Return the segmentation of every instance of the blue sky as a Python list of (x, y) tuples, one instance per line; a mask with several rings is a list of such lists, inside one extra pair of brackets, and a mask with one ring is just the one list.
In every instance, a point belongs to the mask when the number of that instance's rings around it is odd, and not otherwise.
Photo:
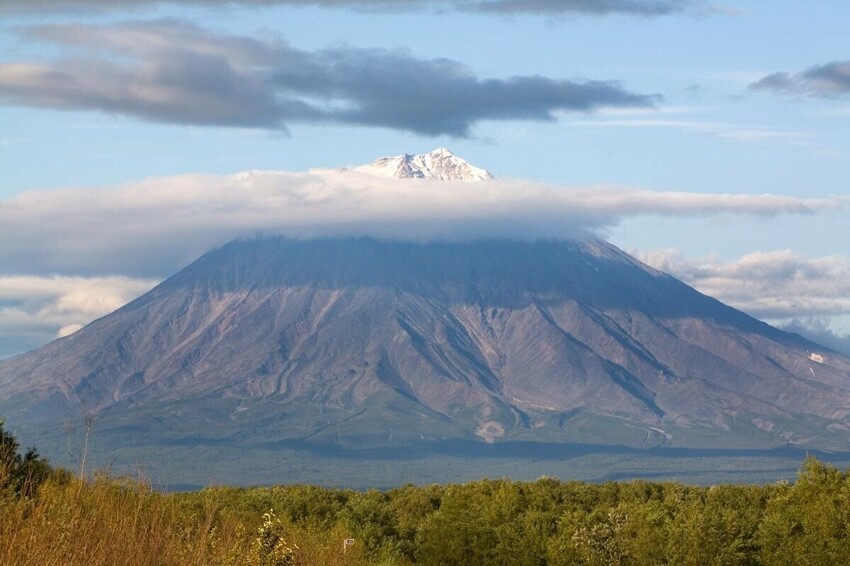
[[(403, 2), (384, 1), (126, 2), (120, 12), (108, 1), (10, 0), (0, 10), (0, 214), (7, 228), (0, 227), (0, 358), (33, 347), (114, 308), (188, 262), (207, 243), (218, 243), (208, 229), (180, 254), (165, 255), (150, 245), (132, 268), (107, 258), (139, 253), (137, 242), (160, 232), (158, 206), (173, 208), (175, 195), (149, 187), (164, 186), (205, 202), (208, 196), (171, 179), (184, 174), (230, 175), (246, 170), (303, 171), (364, 163), (383, 155), (424, 152), (441, 145), (518, 186), (534, 181), (545, 191), (582, 190), (574, 196), (639, 192), (653, 203), (643, 213), (613, 205), (594, 229), (617, 245), (752, 314), (780, 324), (796, 319), (818, 333), (850, 334), (850, 241), (847, 237), (847, 173), (850, 156), (850, 55), (842, 48), (850, 6), (845, 2), (612, 0), (605, 3), (570, 0)], [(149, 229), (109, 239), (111, 199), (126, 199), (128, 193), (151, 195), (134, 213)], [(691, 197), (672, 212), (658, 202), (680, 200), (682, 194), (755, 196), (795, 199), (806, 205), (767, 211), (731, 199), (707, 207)], [(104, 251), (79, 234), (87, 230), (114, 246)], [(73, 252), (49, 254), (73, 237), (81, 237)], [(412, 68), (429, 77), (413, 88)], [(179, 201), (191, 215), (191, 197)]]

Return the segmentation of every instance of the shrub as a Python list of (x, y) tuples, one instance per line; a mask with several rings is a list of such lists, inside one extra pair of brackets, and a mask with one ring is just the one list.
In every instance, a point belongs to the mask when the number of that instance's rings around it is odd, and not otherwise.
[(34, 448), (29, 448), (24, 455), (19, 454), (20, 445), (16, 438), (4, 428), (4, 421), (0, 418), (0, 491), (11, 490), (16, 496), (32, 497), (39, 485), (50, 475), (51, 469), (46, 459), (42, 458)]

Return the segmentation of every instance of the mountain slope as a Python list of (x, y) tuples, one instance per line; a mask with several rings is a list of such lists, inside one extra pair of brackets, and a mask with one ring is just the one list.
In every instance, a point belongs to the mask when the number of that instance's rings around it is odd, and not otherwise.
[(650, 268), (603, 241), (539, 242), (491, 241), (443, 244), (392, 243), (365, 239), (299, 241), (269, 238), (234, 242), (209, 253), (144, 296), (75, 333), (28, 354), (0, 362), (0, 412), (12, 422), (56, 422), (87, 409), (123, 424), (115, 430), (143, 434), (153, 446), (165, 439), (213, 439), (225, 443), (297, 440), (353, 447), (407, 446), (421, 441), (459, 439), (498, 442), (509, 440), (679, 446), (770, 446), (788, 443), (827, 448), (846, 444), (850, 427), (850, 360), (792, 334), (784, 333), (699, 293), (675, 279)]

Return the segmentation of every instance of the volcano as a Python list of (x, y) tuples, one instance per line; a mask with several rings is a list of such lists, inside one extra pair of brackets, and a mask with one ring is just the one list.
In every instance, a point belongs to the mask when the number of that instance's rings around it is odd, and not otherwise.
[(0, 363), (1, 410), (12, 422), (45, 422), (71, 416), (81, 409), (118, 417), (157, 437), (156, 422), (193, 437), (287, 439), (369, 448), (457, 438), (492, 443), (515, 439), (644, 445), (793, 444), (828, 447), (846, 443), (850, 420), (850, 361), (838, 354), (749, 317), (640, 262), (602, 240), (521, 242), (493, 240), (475, 242), (418, 244), (359, 239), (294, 240), (274, 237), (235, 241), (209, 253), (130, 304), (45, 347)]
[[(194, 450), (191, 482), (219, 464), (223, 454), (241, 454), (225, 481), (278, 481), (277, 477), (245, 475), (255, 463), (249, 448), (263, 451), (274, 472), (284, 449), (299, 460), (304, 450), (330, 457), (385, 459), (401, 453), (420, 459), (426, 451), (475, 455), (519, 448), (544, 457), (567, 446), (625, 450), (769, 450), (779, 448), (844, 450), (850, 440), (850, 358), (770, 326), (702, 294), (673, 277), (649, 267), (599, 238), (527, 241), (504, 239), (417, 243), (359, 238), (295, 239), (271, 236), (236, 240), (211, 251), (133, 302), (42, 348), (0, 362), (0, 415), (26, 439), (53, 455), (60, 454), (81, 416), (96, 417), (104, 461), (116, 465), (154, 452), (156, 461), (177, 470), (186, 467), (186, 455), (175, 448)], [(403, 182), (418, 182), (412, 166), (426, 178), (474, 181), (479, 171), (443, 149), (423, 156), (405, 156), (379, 163), (380, 174), (405, 175)], [(296, 479), (312, 481), (311, 469), (304, 468)], [(441, 468), (430, 478), (446, 481)]]

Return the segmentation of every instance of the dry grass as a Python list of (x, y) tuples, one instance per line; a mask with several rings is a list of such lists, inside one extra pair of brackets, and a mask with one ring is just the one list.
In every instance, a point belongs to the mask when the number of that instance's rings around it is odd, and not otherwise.
[[(19, 498), (12, 494), (0, 495), (0, 564), (8, 566), (68, 566), (227, 565), (276, 564), (268, 560), (258, 560), (255, 549), (261, 516), (254, 524), (244, 525), (223, 515), (212, 494), (190, 510), (180, 506), (174, 497), (153, 491), (143, 482), (115, 479), (103, 476), (84, 484), (67, 476), (48, 479), (31, 498)], [(287, 544), (295, 546), (295, 564), (299, 566), (357, 566), (368, 563), (355, 547), (343, 554), (340, 542), (351, 535), (338, 527), (329, 532), (283, 526)]]
[(185, 517), (168, 497), (151, 491), (144, 483), (112, 480), (102, 476), (90, 483), (51, 479), (41, 486), (35, 497), (29, 499), (5, 498), (0, 505), (0, 563), (10, 565), (118, 565), (225, 564), (228, 550), (240, 550), (236, 529), (222, 529), (216, 522), (216, 509), (211, 505), (202, 516)]

